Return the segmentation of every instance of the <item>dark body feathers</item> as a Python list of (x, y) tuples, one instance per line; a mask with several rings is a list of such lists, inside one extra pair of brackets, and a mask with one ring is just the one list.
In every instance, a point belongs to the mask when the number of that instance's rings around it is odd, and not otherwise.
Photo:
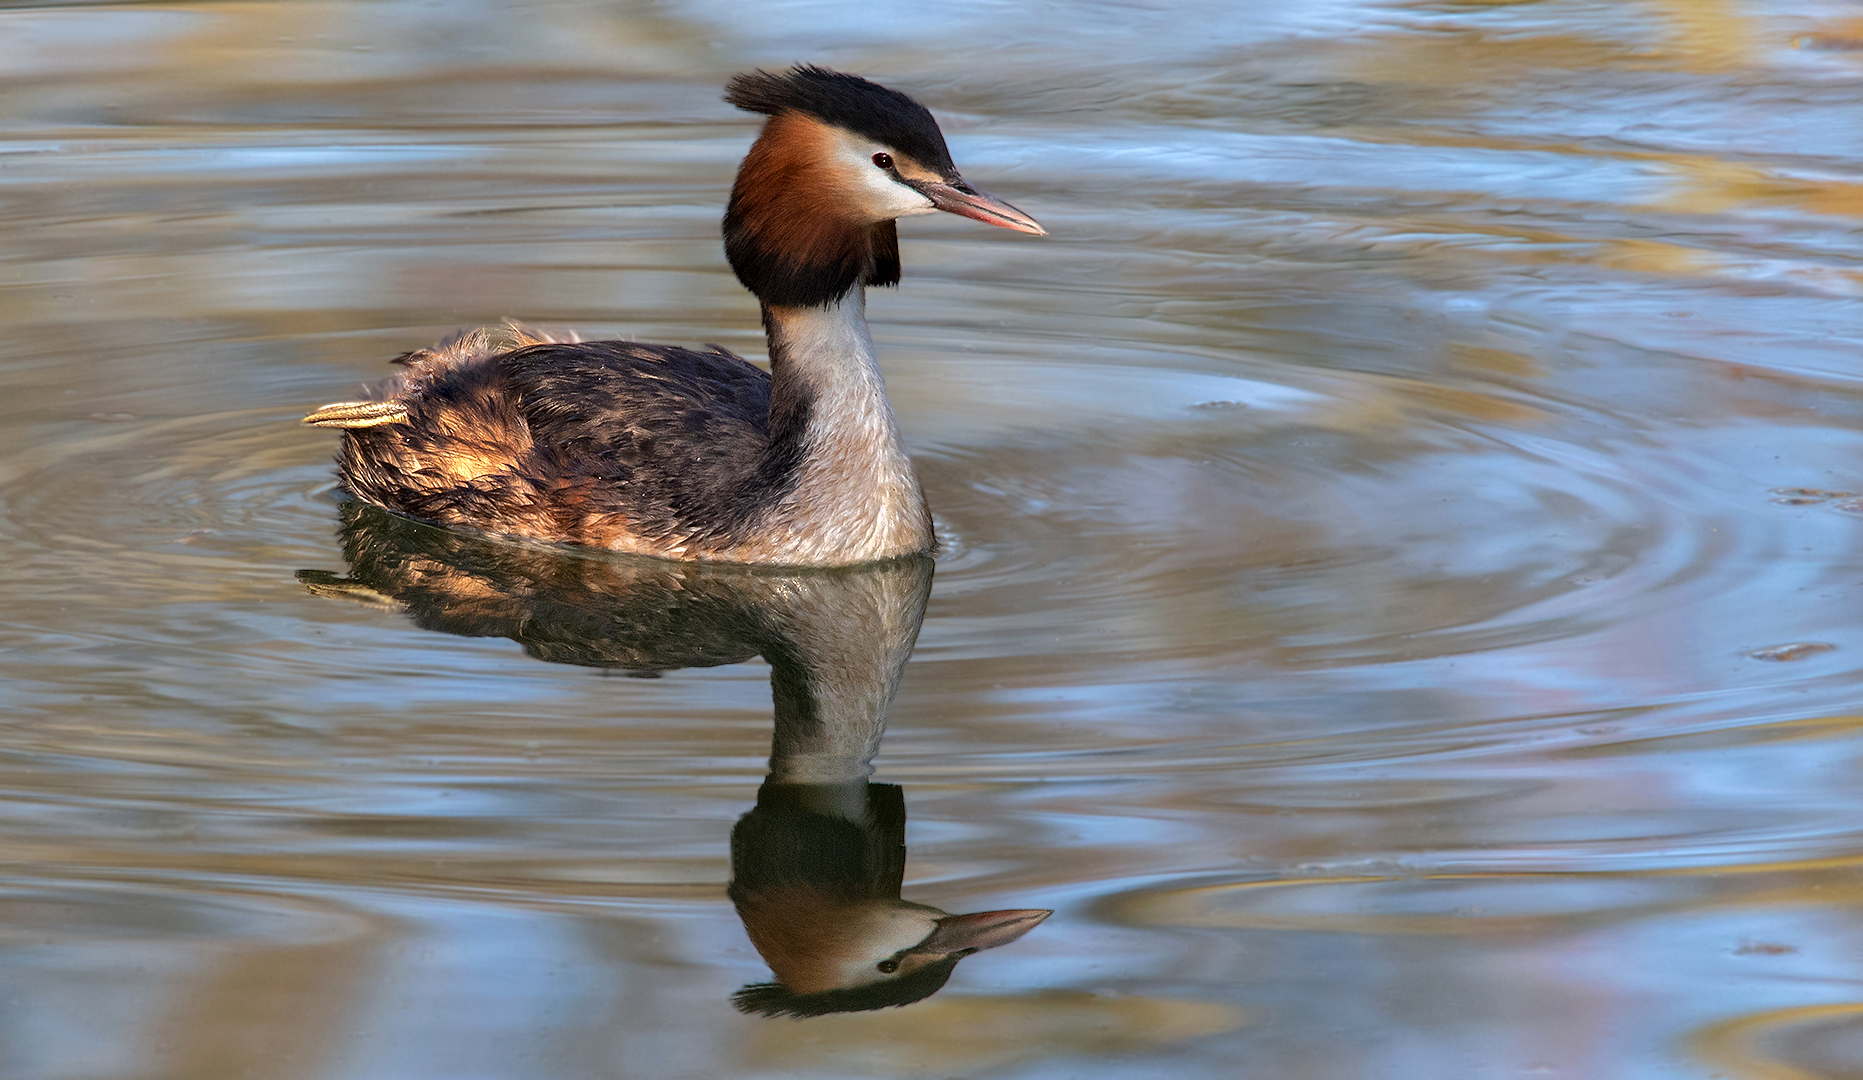
[(503, 352), (468, 339), (405, 358), (411, 370), (376, 392), (405, 406), (405, 420), (346, 430), (340, 463), (347, 487), (367, 501), (442, 525), (474, 527), (551, 541), (690, 558), (721, 554), (743, 542), (792, 483), (800, 454), (770, 440), (770, 378), (762, 370), (721, 349), (706, 351), (619, 341), (531, 344)]

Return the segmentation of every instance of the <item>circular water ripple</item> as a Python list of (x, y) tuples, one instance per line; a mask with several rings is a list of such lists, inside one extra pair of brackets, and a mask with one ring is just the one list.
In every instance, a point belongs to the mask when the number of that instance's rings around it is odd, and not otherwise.
[(32, 646), (0, 657), (8, 672), (0, 697), (15, 714), (38, 716), (66, 747), (104, 760), (160, 760), (181, 748), (161, 731), (288, 730), (327, 715), (319, 706), (348, 658), (342, 648), (323, 653), (304, 647), (320, 633), (291, 575), (298, 566), (329, 560), (335, 551), (328, 459), (308, 448), (290, 410), (229, 409), (174, 419), (62, 419), (35, 425), (25, 446), (0, 455), (0, 541), (7, 549), (0, 582), (10, 597), (0, 636)]
[(241, 940), (264, 941), (285, 948), (335, 944), (384, 932), (389, 923), (328, 898), (255, 891), (223, 881), (216, 884), (178, 885), (145, 880), (14, 879), (0, 894), (0, 937), (13, 943), (55, 948), (131, 948), (155, 946), (209, 948)]
[(0, 538), (9, 546), (9, 566), (31, 565), (37, 573), (68, 571), (47, 584), (79, 588), (108, 581), (112, 590), (141, 585), (159, 586), (196, 573), (203, 562), (242, 559), (301, 541), (331, 504), (319, 494), (331, 486), (331, 465), (309, 453), (289, 409), (273, 408), (215, 412), (177, 419), (83, 418), (58, 423), (27, 447), (0, 458)]
[(925, 467), (946, 534), (958, 538), (940, 561), (939, 597), (968, 611), (969, 625), (940, 624), (927, 646), (967, 656), (1086, 652), (1155, 660), (1177, 655), (1248, 657), (1290, 666), (1367, 665), (1500, 650), (1585, 636), (1749, 586), (1751, 568), (1777, 561), (1787, 537), (1716, 491), (1710, 460), (1654, 439), (1599, 441), (1600, 420), (1562, 403), (1518, 427), (1412, 410), (1398, 430), (1352, 430), (1387, 380), (1333, 378), (1339, 391), (1272, 414), (1239, 408), (1218, 423), (1187, 406), (1173, 422), (1109, 426), (1088, 436), (1050, 430), (1010, 437), (979, 449), (939, 452)]

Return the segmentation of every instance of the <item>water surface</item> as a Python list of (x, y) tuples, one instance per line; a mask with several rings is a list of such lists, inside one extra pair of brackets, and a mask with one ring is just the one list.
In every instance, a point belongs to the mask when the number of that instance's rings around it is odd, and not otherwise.
[[(1857, 608), (1863, 581), (1863, 16), (1822, 0), (992, 4), (375, 4), (270, 3), (0, 8), (0, 714), (0, 1075), (23, 1078), (916, 1077), (1863, 1077), (1863, 741)], [(451, 329), (503, 318), (761, 355), (756, 309), (724, 266), (716, 220), (755, 121), (718, 100), (731, 73), (805, 59), (861, 72), (917, 95), (938, 114), (964, 174), (1044, 221), (1043, 241), (954, 219), (903, 223), (904, 285), (869, 301), (888, 381), (946, 543), (876, 767), (906, 797), (909, 899), (949, 909), (1056, 908), (1026, 939), (966, 961), (939, 995), (901, 1011), (779, 1022), (734, 1012), (731, 992), (769, 976), (726, 898), (732, 824), (755, 803), (771, 749), (770, 668), (761, 660), (672, 669), (651, 680), (426, 627), (397, 606), (302, 584), (347, 575), (326, 433), (294, 424)]]

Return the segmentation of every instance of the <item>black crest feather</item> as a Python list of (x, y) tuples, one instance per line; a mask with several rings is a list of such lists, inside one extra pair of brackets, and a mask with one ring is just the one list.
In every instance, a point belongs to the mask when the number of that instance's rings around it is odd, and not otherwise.
[(835, 1013), (870, 1011), (912, 1004), (938, 991), (948, 981), (960, 958), (949, 956), (900, 978), (853, 988), (823, 991), (811, 994), (799, 994), (775, 983), (750, 984), (740, 988), (731, 998), (738, 1011), (772, 1017), (807, 1018)]
[(772, 116), (791, 111), (803, 113), (890, 147), (943, 174), (955, 169), (942, 135), (930, 112), (910, 97), (857, 76), (808, 65), (800, 65), (780, 74), (760, 70), (738, 75), (727, 85), (725, 101), (741, 109)]

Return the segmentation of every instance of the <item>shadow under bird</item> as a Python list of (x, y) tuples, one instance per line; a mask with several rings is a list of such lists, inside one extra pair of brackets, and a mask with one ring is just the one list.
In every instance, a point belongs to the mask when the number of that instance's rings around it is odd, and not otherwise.
[(751, 941), (772, 971), (773, 981), (745, 986), (732, 997), (739, 1010), (770, 1016), (812, 1016), (906, 1005), (940, 990), (966, 955), (1012, 942), (1052, 914), (1043, 908), (955, 914), (901, 898), (906, 863), (904, 795), (898, 786), (869, 782), (892, 702), (924, 616), (934, 571), (929, 556), (907, 557), (861, 567), (784, 569), (680, 563), (510, 543), (437, 529), (353, 500), (342, 508), (347, 576), (306, 569), (297, 576), (312, 593), (398, 607), (425, 628), (466, 636), (512, 638), (538, 659), (650, 675), (677, 668), (739, 663), (760, 655), (769, 662), (774, 723), (769, 771), (752, 808), (732, 830), (730, 897)]
[(1033, 219), (963, 180), (929, 111), (907, 96), (855, 76), (814, 67), (739, 75), (727, 86), (726, 101), (769, 118), (737, 173), (723, 225), (726, 256), (738, 278), (761, 302), (771, 373), (715, 346), (702, 350), (621, 341), (563, 342), (518, 326), (472, 332), (399, 358), (406, 370), (373, 391), (370, 400), (326, 405), (305, 418), (310, 425), (345, 429), (338, 463), (344, 487), (364, 501), (431, 523), (676, 559), (783, 565), (846, 565), (932, 551), (936, 545), (931, 516), (887, 399), (865, 318), (864, 288), (899, 282), (898, 217), (944, 211), (1025, 233), (1045, 233)]

